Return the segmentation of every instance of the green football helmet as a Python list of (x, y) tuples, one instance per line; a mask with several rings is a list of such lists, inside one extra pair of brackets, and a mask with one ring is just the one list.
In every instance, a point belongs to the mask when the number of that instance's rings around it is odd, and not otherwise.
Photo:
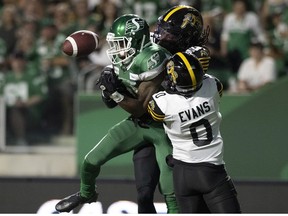
[(121, 16), (115, 20), (108, 34), (107, 35), (106, 39), (110, 47), (107, 51), (107, 54), (110, 60), (114, 64), (118, 64), (120, 63), (125, 64), (129, 64), (133, 59), (144, 47), (146, 45), (150, 43), (150, 34), (149, 27), (146, 21), (138, 16), (134, 14), (128, 14)]

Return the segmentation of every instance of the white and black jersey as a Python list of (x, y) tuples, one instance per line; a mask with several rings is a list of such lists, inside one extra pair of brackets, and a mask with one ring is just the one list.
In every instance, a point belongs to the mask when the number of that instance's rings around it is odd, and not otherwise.
[(163, 91), (153, 95), (153, 99), (149, 102), (148, 111), (155, 120), (162, 121), (166, 132), (172, 143), (173, 147), (173, 180), (176, 199), (180, 209), (180, 213), (241, 213), (240, 205), (237, 198), (237, 192), (231, 179), (228, 175), (226, 171), (223, 159), (223, 142), (219, 128), (222, 117), (219, 111), (219, 101), (222, 94), (223, 86), (216, 78), (206, 74), (203, 79), (202, 86), (192, 95), (184, 97), (180, 92), (171, 93)]
[(173, 145), (173, 158), (188, 163), (196, 163), (207, 162), (217, 165), (224, 164), (223, 157), (223, 142), (219, 128), (222, 117), (219, 111), (219, 102), (222, 91), (222, 84), (213, 76), (206, 74), (204, 77), (202, 87), (189, 98), (179, 94), (172, 94), (165, 91), (159, 92), (153, 96), (153, 100), (150, 101), (148, 110), (154, 119), (158, 121), (163, 121), (165, 130)]

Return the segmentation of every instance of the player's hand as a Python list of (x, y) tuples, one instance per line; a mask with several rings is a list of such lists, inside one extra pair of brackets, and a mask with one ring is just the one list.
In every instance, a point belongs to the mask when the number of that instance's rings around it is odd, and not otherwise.
[(107, 93), (104, 92), (106, 91), (102, 91), (102, 100), (108, 108), (111, 108), (109, 109), (116, 107), (118, 104), (112, 99), (110, 97)]
[(172, 154), (170, 154), (166, 156), (166, 163), (169, 167), (173, 168), (174, 166), (174, 160)]
[(104, 92), (105, 96), (111, 95), (112, 93), (116, 92), (118, 88), (122, 87), (122, 81), (118, 79), (117, 75), (115, 73), (113, 68), (109, 67), (105, 67), (103, 71), (102, 71), (98, 82), (96, 83), (100, 85), (99, 88)]

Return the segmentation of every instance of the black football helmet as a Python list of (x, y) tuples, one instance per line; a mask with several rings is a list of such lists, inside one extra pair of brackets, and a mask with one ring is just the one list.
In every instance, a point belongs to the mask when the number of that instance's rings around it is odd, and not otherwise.
[(192, 54), (196, 56), (200, 62), (202, 66), (204, 73), (208, 73), (207, 72), (209, 65), (211, 57), (210, 56), (210, 52), (208, 48), (204, 46), (203, 47), (199, 46), (193, 46), (191, 47), (185, 51), (185, 53)]
[(159, 17), (153, 36), (154, 42), (164, 47), (173, 54), (177, 52), (183, 52), (190, 47), (196, 45), (201, 46), (208, 42), (209, 29), (207, 26), (207, 30), (203, 31), (203, 19), (201, 14), (198, 10), (193, 7), (185, 5), (179, 5), (173, 7), (166, 12), (163, 16)]
[(178, 52), (171, 57), (170, 57), (166, 65), (166, 68), (168, 76), (168, 80), (169, 84), (168, 86), (171, 91), (185, 95), (193, 93), (201, 87), (203, 79), (204, 74), (203, 69), (200, 62), (196, 56), (192, 54), (190, 54), (183, 52)]

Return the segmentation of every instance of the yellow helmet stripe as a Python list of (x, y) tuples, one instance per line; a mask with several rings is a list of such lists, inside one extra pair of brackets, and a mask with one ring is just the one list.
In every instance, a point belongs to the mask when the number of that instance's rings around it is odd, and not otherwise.
[(183, 54), (184, 53), (179, 52), (177, 53), (176, 53), (183, 61), (186, 67), (187, 68), (191, 78), (192, 82), (193, 89), (196, 88), (197, 81), (195, 75), (194, 71), (193, 70), (191, 65), (187, 59)]
[(183, 8), (187, 8), (189, 6), (186, 6), (182, 5), (184, 6), (179, 6), (170, 11), (164, 18), (165, 23), (166, 22), (172, 14), (173, 14), (177, 11)]

